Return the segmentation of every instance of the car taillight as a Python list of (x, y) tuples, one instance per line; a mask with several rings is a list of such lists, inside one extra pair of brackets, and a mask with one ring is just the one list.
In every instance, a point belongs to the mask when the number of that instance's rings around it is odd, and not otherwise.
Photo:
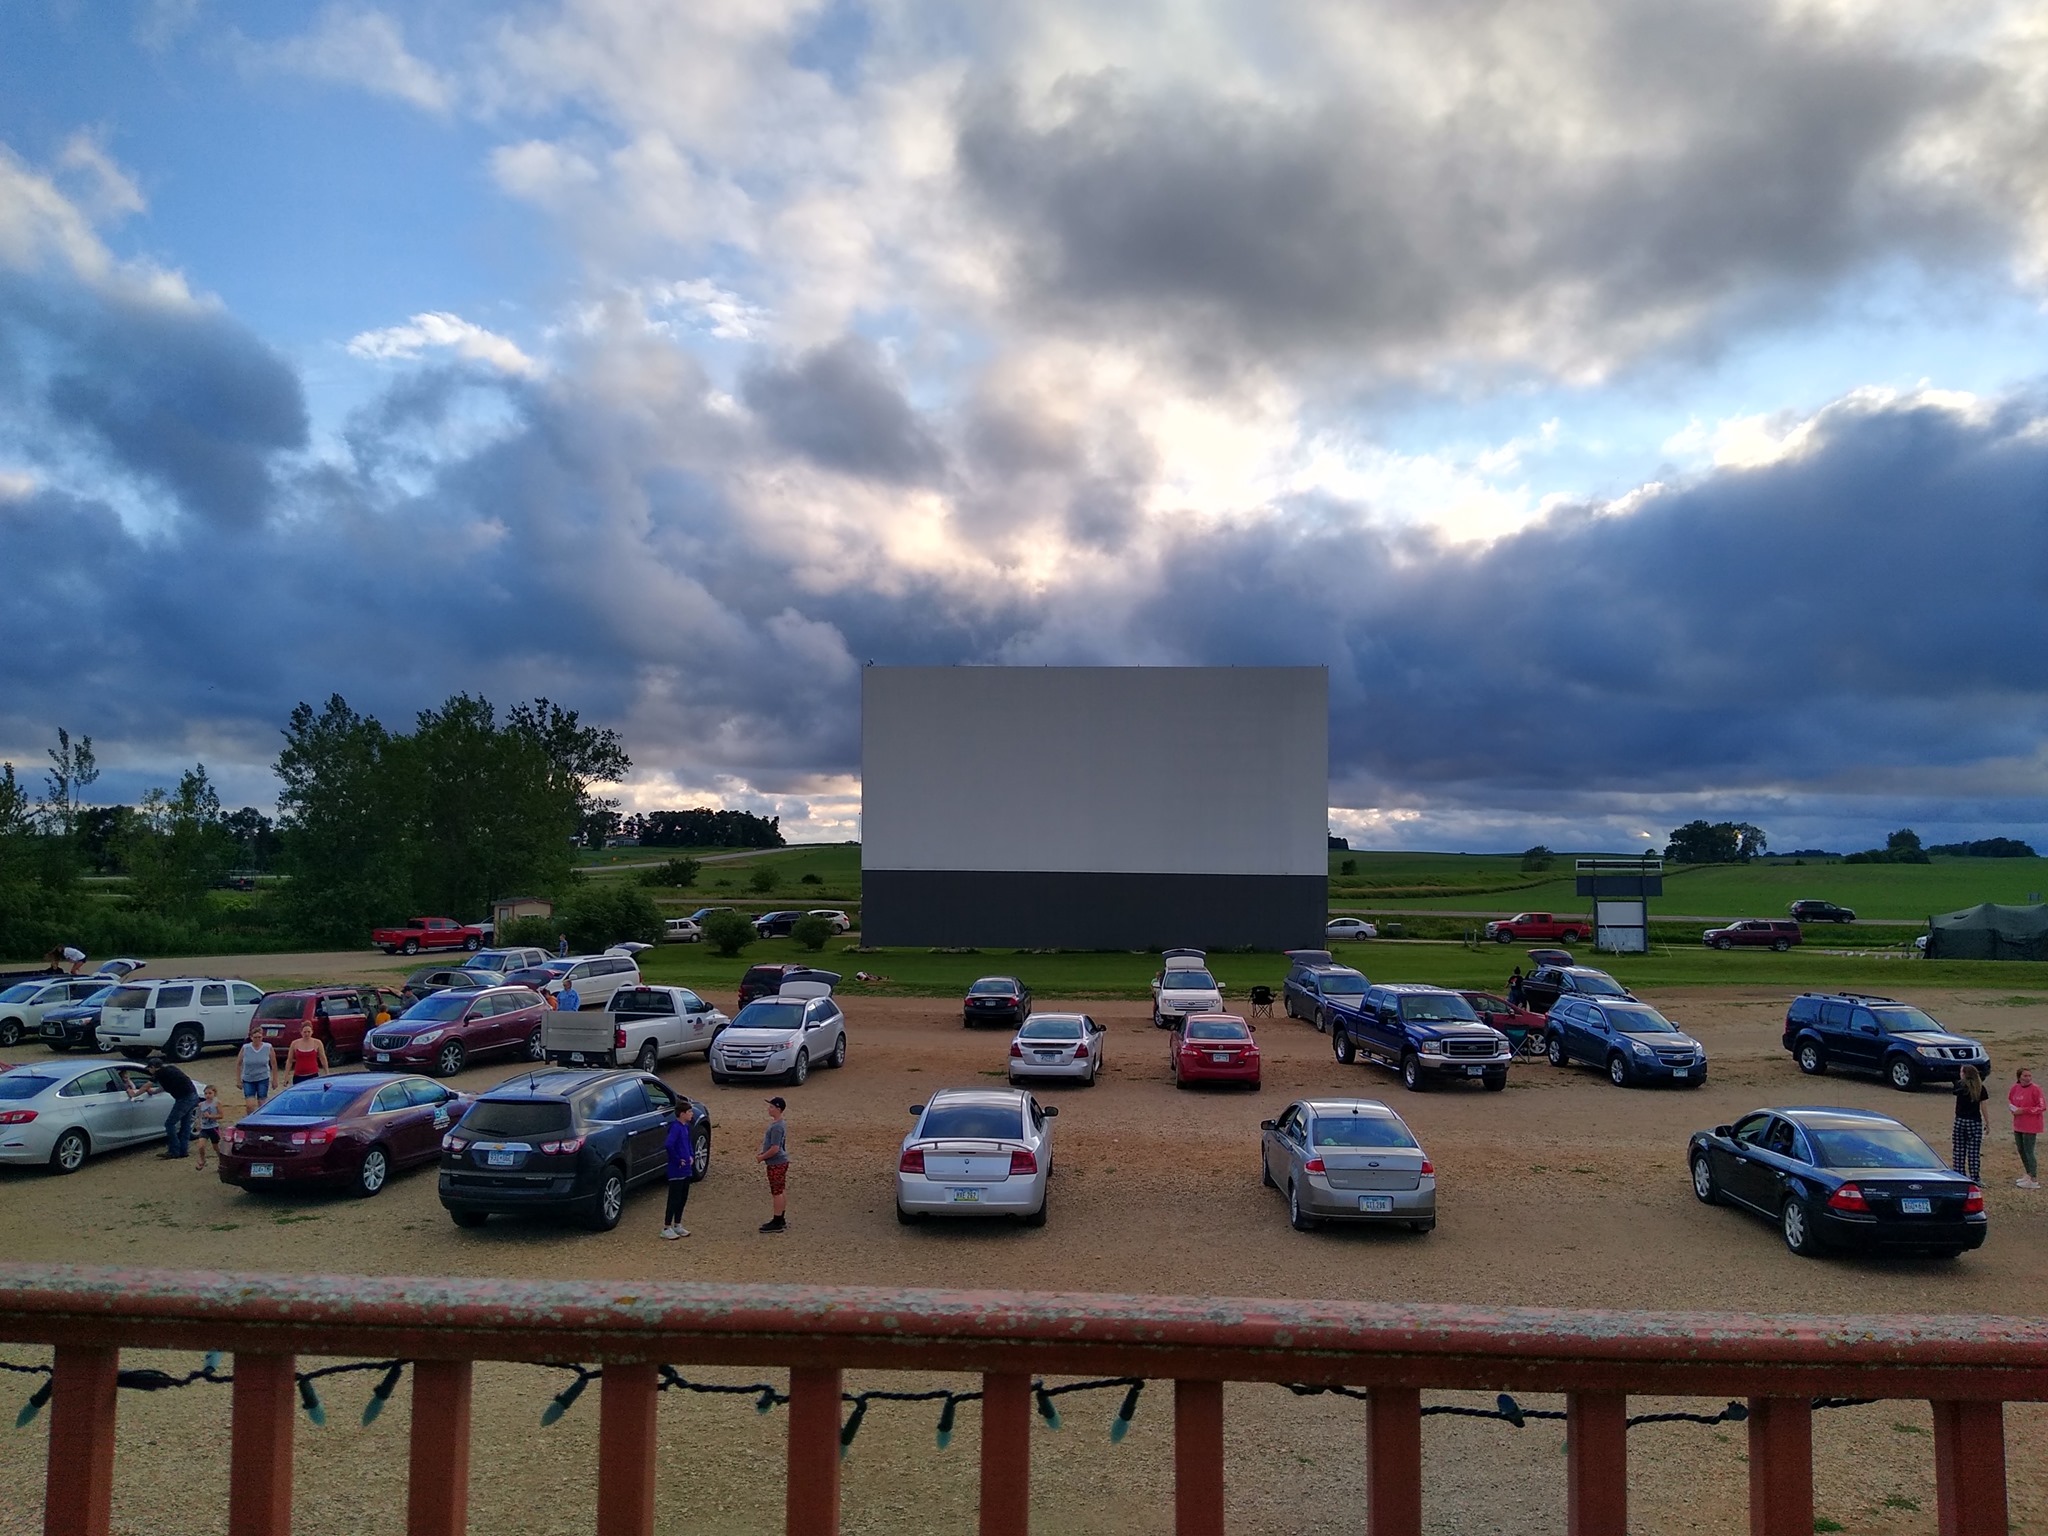
[(332, 1143), (336, 1139), (337, 1131), (333, 1126), (316, 1128), (309, 1131), (294, 1132), (291, 1137), (291, 1143), (294, 1147), (313, 1146), (324, 1146)]
[(1868, 1213), (1869, 1206), (1860, 1188), (1855, 1183), (1846, 1183), (1831, 1195), (1827, 1202), (1828, 1207), (1835, 1210)]
[(1424, 1159), (1419, 1168), (1419, 1174), (1423, 1176), (1433, 1176), (1434, 1172), (1433, 1163), (1429, 1159)]
[(441, 1146), (444, 1151), (459, 1153), (467, 1149), (469, 1142), (465, 1139), (451, 1133), (442, 1138)]
[(0, 1113), (0, 1124), (21, 1124), (33, 1121), (37, 1116), (38, 1112), (33, 1110), (8, 1110)]
[(1037, 1159), (1031, 1151), (1023, 1149), (1016, 1149), (1011, 1152), (1009, 1172), (1014, 1175), (1034, 1175), (1038, 1170)]
[(544, 1154), (553, 1155), (571, 1155), (579, 1151), (585, 1142), (583, 1137), (539, 1143), (539, 1151)]
[(1074, 1054), (1074, 1059), (1078, 1060), (1085, 1059), (1089, 1059), (1089, 1051), (1085, 1041), (1076, 1046)]
[(1311, 1174), (1325, 1174), (1327, 1170), (1325, 1160), (1319, 1156), (1309, 1159), (1304, 1165), (1304, 1171)]
[(925, 1173), (925, 1155), (921, 1149), (911, 1149), (903, 1152), (899, 1161), (899, 1172), (921, 1174)]
[(238, 1147), (244, 1138), (244, 1134), (240, 1129), (230, 1127), (223, 1134), (224, 1144), (229, 1147)]
[(1980, 1187), (1972, 1184), (1965, 1197), (1964, 1208), (1965, 1214), (1973, 1214), (1982, 1213), (1985, 1208), (1984, 1196)]
[(1013, 1041), (1010, 1047), (1010, 1056), (1014, 1058), (1022, 1058), (1025, 1053), (1020, 1043)]
[(622, 1025), (615, 1028), (614, 1043), (615, 1048), (623, 1050), (627, 1044), (627, 1033)]

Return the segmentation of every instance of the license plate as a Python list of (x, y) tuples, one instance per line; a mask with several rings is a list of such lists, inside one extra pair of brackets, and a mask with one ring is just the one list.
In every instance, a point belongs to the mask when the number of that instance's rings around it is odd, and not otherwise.
[(502, 1151), (494, 1150), (487, 1153), (487, 1166), (497, 1168), (509, 1168), (517, 1165), (517, 1153), (510, 1151)]
[(1361, 1212), (1372, 1213), (1391, 1213), (1393, 1206), (1392, 1196), (1361, 1195), (1359, 1199), (1359, 1208)]
[(1690, 1072), (1690, 1068), (1675, 1068), (1672, 1072), (1673, 1079), (1682, 1080), (1689, 1078)]
[(1466, 1075), (1475, 1077), (1483, 1075), (1484, 1067), (1477, 1065), (1469, 1065), (1464, 1068)]
[(269, 1163), (257, 1163), (251, 1165), (250, 1172), (251, 1176), (262, 1178), (274, 1176), (274, 1165)]
[(1229, 1053), (1215, 1052), (1210, 1054), (1212, 1062), (1219, 1064), (1228, 1064), (1231, 1059)]
[(579, 1052), (571, 1052), (568, 1057), (572, 1063), (582, 1063), (584, 1059), (583, 1053)]
[(389, 1062), (391, 1058), (390, 1053), (386, 1052), (378, 1052), (375, 1056), (375, 1060), (381, 1063)]
[(1902, 1214), (1911, 1215), (1931, 1215), (1931, 1199), (1926, 1197), (1902, 1197), (1899, 1203)]
[(1036, 1051), (1034, 1053), (1037, 1059), (1048, 1062), (1057, 1061), (1061, 1054), (1056, 1051)]
[(979, 1202), (982, 1191), (976, 1188), (952, 1188), (950, 1192), (952, 1200), (957, 1203), (974, 1203)]

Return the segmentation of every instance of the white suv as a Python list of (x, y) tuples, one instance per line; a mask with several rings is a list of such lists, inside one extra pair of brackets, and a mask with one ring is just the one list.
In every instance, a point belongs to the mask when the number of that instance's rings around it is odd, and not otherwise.
[(131, 1053), (139, 1060), (145, 1051), (160, 1050), (177, 1063), (194, 1061), (207, 1046), (237, 1045), (246, 1040), (256, 1009), (265, 994), (246, 981), (188, 977), (124, 982), (106, 999), (97, 1033), (103, 1049)]

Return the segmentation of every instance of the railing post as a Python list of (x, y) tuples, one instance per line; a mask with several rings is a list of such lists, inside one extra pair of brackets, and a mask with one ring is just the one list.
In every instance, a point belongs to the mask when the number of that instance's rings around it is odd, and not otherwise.
[(1029, 1536), (1031, 1378), (1026, 1374), (990, 1373), (983, 1376), (981, 1408), (981, 1469), (979, 1536)]
[(654, 1364), (605, 1364), (601, 1378), (597, 1512), (597, 1536), (653, 1536), (658, 1369)]
[(466, 1360), (424, 1360), (413, 1363), (407, 1522), (407, 1536), (465, 1536), (471, 1441), (472, 1363)]
[(105, 1347), (60, 1345), (55, 1350), (47, 1459), (44, 1528), (45, 1536), (108, 1536), (111, 1519), (111, 1492), (118, 1390), (118, 1350)]
[(1749, 1399), (1748, 1437), (1750, 1536), (1808, 1536), (1814, 1529), (1812, 1466), (1812, 1409), (1806, 1398), (1761, 1397)]
[(789, 1426), (787, 1451), (786, 1536), (838, 1536), (840, 1486), (839, 1482), (841, 1375), (837, 1369), (792, 1367), (790, 1374)]
[(1568, 1536), (1626, 1536), (1627, 1482), (1626, 1395), (1612, 1392), (1575, 1392), (1567, 1394)]
[(237, 1353), (233, 1361), (229, 1536), (289, 1536), (291, 1525), (293, 1441), (298, 1404), (294, 1356), (288, 1355)]
[(2006, 1536), (2008, 1517), (2002, 1404), (1997, 1402), (1935, 1401), (1932, 1406), (1936, 1459), (1939, 1536)]
[(1367, 1406), (1367, 1450), (1368, 1536), (1420, 1536), (1422, 1525), (1420, 1391), (1413, 1387), (1372, 1387)]
[(1180, 1379), (1175, 1381), (1175, 1536), (1224, 1536), (1223, 1389), (1221, 1381)]

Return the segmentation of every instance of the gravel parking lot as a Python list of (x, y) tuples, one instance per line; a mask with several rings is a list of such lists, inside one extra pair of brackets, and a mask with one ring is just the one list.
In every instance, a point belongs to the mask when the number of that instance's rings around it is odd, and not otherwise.
[[(73, 1178), (0, 1172), (8, 1258), (216, 1269), (933, 1285), (1814, 1313), (1951, 1312), (2038, 1315), (2048, 1252), (2048, 1196), (2018, 1192), (2001, 1096), (2016, 1062), (2048, 1063), (2048, 1006), (1980, 993), (1913, 998), (1988, 1044), (1999, 1068), (1986, 1154), (1991, 1241), (1959, 1261), (1798, 1261), (1762, 1221), (1693, 1201), (1682, 1160), (1687, 1133), (1765, 1103), (1844, 1103), (1896, 1114), (1945, 1149), (1951, 1110), (1945, 1093), (1896, 1094), (1872, 1079), (1802, 1079), (1776, 1044), (1784, 997), (1715, 989), (1653, 997), (1711, 1051), (1713, 1080), (1700, 1091), (1617, 1091), (1594, 1071), (1519, 1064), (1505, 1094), (1460, 1088), (1408, 1095), (1390, 1073), (1335, 1064), (1324, 1037), (1283, 1017), (1258, 1021), (1267, 1067), (1264, 1091), (1175, 1092), (1143, 1004), (1081, 1004), (1109, 1026), (1107, 1072), (1099, 1087), (1043, 1090), (1061, 1108), (1049, 1225), (1041, 1232), (963, 1223), (900, 1228), (891, 1215), (893, 1156), (914, 1104), (936, 1087), (1001, 1081), (1005, 1031), (965, 1032), (950, 1001), (846, 997), (850, 1063), (791, 1090), (790, 1233), (765, 1238), (766, 1186), (751, 1161), (767, 1089), (713, 1088), (699, 1062), (663, 1074), (714, 1110), (714, 1171), (689, 1204), (690, 1240), (660, 1243), (660, 1191), (639, 1192), (615, 1234), (498, 1220), (481, 1232), (458, 1231), (439, 1208), (431, 1170), (400, 1177), (377, 1198), (248, 1196), (142, 1151), (96, 1159)], [(1435, 1234), (1289, 1231), (1280, 1199), (1257, 1182), (1257, 1123), (1293, 1097), (1326, 1092), (1381, 1096), (1410, 1118), (1439, 1169), (1441, 1222)], [(1252, 1386), (1230, 1389), (1231, 1528), (1246, 1532), (1357, 1530), (1362, 1522), (1361, 1406)], [(554, 1428), (534, 1428), (555, 1380), (529, 1368), (490, 1368), (479, 1375), (472, 1528), (517, 1533), (587, 1530), (595, 1397)], [(1042, 1530), (1163, 1531), (1170, 1525), (1170, 1398), (1153, 1391), (1121, 1447), (1107, 1442), (1115, 1395), (1069, 1402), (1066, 1430), (1036, 1433), (1034, 1477)], [(1563, 1530), (1562, 1427), (1432, 1418), (1426, 1428), (1429, 1524), (1445, 1532)], [(697, 1531), (779, 1530), (780, 1417), (759, 1419), (742, 1400), (664, 1402), (662, 1521)], [(127, 1531), (225, 1529), (226, 1391), (124, 1395), (116, 1516)], [(1933, 1467), (1926, 1406), (1900, 1402), (1818, 1416), (1818, 1510), (1850, 1531), (1933, 1531)], [(849, 1531), (971, 1530), (976, 1451), (969, 1409), (949, 1452), (934, 1451), (930, 1411), (877, 1406), (846, 1464)], [(369, 1430), (354, 1423), (367, 1384), (337, 1385), (329, 1426), (300, 1428), (298, 1528), (305, 1533), (396, 1531), (402, 1525), (406, 1394)], [(1656, 1532), (1739, 1529), (1745, 1498), (1742, 1427), (1657, 1426), (1632, 1436), (1634, 1529)], [(2015, 1531), (2048, 1531), (2048, 1414), (2025, 1405), (2007, 1411)], [(38, 1527), (44, 1437), (37, 1430), (0, 1438), (0, 1533)], [(213, 1054), (196, 1071), (234, 1100), (229, 1056)], [(491, 1063), (457, 1080), (480, 1089), (513, 1071)], [(305, 975), (315, 957), (284, 956), (278, 974)]]

